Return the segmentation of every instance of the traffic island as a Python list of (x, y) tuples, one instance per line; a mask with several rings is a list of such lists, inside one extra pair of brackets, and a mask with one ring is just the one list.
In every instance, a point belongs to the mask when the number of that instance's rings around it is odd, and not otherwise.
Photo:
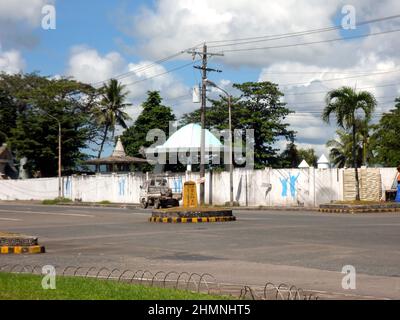
[(221, 208), (204, 207), (186, 208), (182, 208), (174, 208), (154, 210), (152, 211), (152, 215), (149, 219), (150, 222), (169, 223), (196, 223), (219, 222), (223, 222), (234, 221), (237, 219), (233, 214), (231, 209)]
[(400, 212), (400, 203), (367, 203), (363, 204), (359, 202), (355, 202), (353, 203), (337, 203), (323, 204), (319, 206), (319, 212), (328, 213), (348, 213), (352, 214), (359, 213), (391, 213)]
[(38, 244), (38, 237), (29, 236), (20, 234), (0, 232), (0, 254), (30, 254), (45, 253), (45, 247)]

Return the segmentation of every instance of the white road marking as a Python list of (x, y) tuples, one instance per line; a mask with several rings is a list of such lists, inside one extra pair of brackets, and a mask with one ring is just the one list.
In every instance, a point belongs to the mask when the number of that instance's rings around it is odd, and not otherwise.
[(64, 213), (46, 212), (28, 211), (12, 210), (0, 209), (0, 211), (10, 213), (26, 213), (44, 215), (50, 215), (67, 216), (86, 217), (95, 217), (94, 215), (82, 214)]
[(8, 218), (0, 218), (0, 220), (11, 221), (22, 221), (22, 219), (18, 219)]

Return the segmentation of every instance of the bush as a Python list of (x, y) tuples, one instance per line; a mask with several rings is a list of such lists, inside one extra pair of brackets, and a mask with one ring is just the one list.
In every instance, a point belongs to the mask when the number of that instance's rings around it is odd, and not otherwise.
[(71, 199), (60, 197), (62, 198), (48, 199), (44, 200), (43, 199), (42, 204), (47, 205), (54, 205), (62, 203), (69, 203), (73, 201)]

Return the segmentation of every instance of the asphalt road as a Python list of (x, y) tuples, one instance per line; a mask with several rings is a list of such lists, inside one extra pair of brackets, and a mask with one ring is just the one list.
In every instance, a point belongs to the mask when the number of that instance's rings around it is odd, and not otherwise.
[[(0, 231), (15, 232), (38, 236), (41, 244), (46, 246), (47, 253), (39, 255), (0, 255), (0, 266), (8, 263), (38, 265), (50, 264), (62, 266), (90, 266), (114, 268), (147, 269), (151, 271), (172, 271), (207, 272), (213, 274), (220, 282), (256, 285), (261, 285), (269, 281), (276, 283), (285, 282), (309, 289), (377, 297), (400, 298), (400, 214), (359, 214), (355, 215), (337, 214), (322, 214), (314, 212), (256, 211), (236, 211), (237, 222), (198, 224), (158, 224), (146, 222), (151, 211), (138, 209), (71, 207), (10, 204), (2, 202), (0, 206)], [(357, 272), (357, 289), (350, 292), (341, 288), (342, 276), (341, 272), (344, 265), (353, 265)]]

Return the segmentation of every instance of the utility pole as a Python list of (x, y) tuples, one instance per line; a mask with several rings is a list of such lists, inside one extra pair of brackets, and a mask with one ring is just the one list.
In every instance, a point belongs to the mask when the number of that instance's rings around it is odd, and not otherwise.
[(194, 66), (194, 68), (202, 70), (202, 76), (201, 109), (201, 129), (200, 156), (200, 204), (202, 207), (205, 203), (205, 140), (205, 120), (206, 116), (205, 114), (206, 110), (207, 88), (206, 80), (207, 82), (207, 72), (223, 72), (220, 70), (212, 69), (207, 67), (208, 59), (209, 56), (224, 56), (220, 53), (208, 53), (206, 43), (204, 43), (203, 48), (201, 52), (193, 50), (188, 50), (187, 53), (193, 54), (193, 59), (196, 55), (200, 55), (202, 59), (202, 66)]

